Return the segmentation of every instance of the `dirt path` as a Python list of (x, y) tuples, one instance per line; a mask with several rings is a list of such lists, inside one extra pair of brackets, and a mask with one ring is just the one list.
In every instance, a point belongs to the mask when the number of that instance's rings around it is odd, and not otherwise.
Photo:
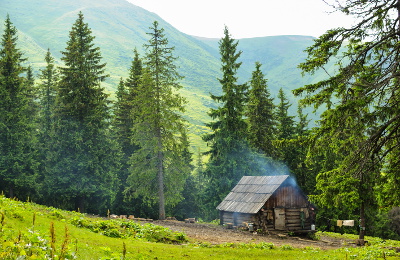
[(265, 235), (255, 234), (251, 232), (234, 229), (228, 229), (224, 227), (210, 224), (188, 223), (177, 221), (166, 220), (164, 221), (155, 221), (154, 224), (170, 228), (171, 230), (185, 233), (191, 242), (207, 242), (212, 244), (231, 243), (259, 243), (261, 242), (272, 243), (276, 246), (286, 245), (290, 245), (297, 248), (311, 247), (323, 249), (336, 249), (354, 243), (354, 241), (330, 238), (330, 237), (323, 236), (317, 241), (309, 239), (305, 236), (290, 236), (282, 232), (275, 231)]

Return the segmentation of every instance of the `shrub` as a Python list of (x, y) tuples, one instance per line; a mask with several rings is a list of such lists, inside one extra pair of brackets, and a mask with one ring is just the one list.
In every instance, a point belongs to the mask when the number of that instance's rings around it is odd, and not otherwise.
[(59, 210), (55, 209), (51, 212), (51, 215), (56, 217), (58, 219), (65, 219), (64, 215), (59, 211)]
[(104, 235), (109, 237), (118, 238), (123, 238), (124, 236), (120, 231), (114, 228), (112, 229), (108, 229), (103, 232)]
[(286, 250), (293, 250), (294, 249), (293, 246), (289, 245), (283, 245), (282, 244), (281, 249)]

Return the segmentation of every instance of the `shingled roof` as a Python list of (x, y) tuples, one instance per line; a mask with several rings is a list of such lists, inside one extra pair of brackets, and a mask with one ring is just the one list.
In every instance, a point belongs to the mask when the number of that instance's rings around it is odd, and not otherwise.
[(245, 213), (249, 213), (253, 214), (257, 213), (271, 196), (282, 184), (285, 180), (289, 178), (289, 175), (279, 175), (275, 176), (243, 176), (239, 182), (226, 197), (217, 207), (218, 210), (223, 211)]

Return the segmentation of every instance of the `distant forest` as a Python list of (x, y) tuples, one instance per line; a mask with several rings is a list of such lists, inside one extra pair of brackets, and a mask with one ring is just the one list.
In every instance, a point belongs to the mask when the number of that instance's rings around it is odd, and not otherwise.
[[(190, 125), (184, 116), (192, 105), (181, 95), (183, 77), (176, 66), (175, 46), (170, 45), (165, 31), (155, 20), (147, 33), (148, 40), (140, 51), (134, 50), (128, 77), (120, 79), (114, 99), (110, 99), (102, 84), (108, 77), (100, 48), (95, 45), (95, 36), (81, 11), (72, 26), (61, 59), (62, 65), (57, 67), (49, 49), (43, 60), (46, 64), (36, 76), (19, 46), (16, 27), (9, 16), (5, 19), (0, 49), (0, 188), (5, 196), (70, 210), (105, 215), (109, 212), (116, 214), (131, 214), (139, 217), (163, 219), (169, 216), (181, 219), (192, 217), (205, 221), (211, 221), (219, 217), (216, 207), (243, 176), (290, 174), (317, 207), (316, 226), (321, 230), (358, 233), (363, 240), (365, 234), (394, 239), (400, 239), (400, 89), (399, 85), (400, 27), (397, 19), (387, 15), (400, 6), (391, 4), (371, 5), (356, 2), (337, 8), (350, 14), (356, 12), (364, 17), (352, 28), (338, 28), (327, 31), (306, 49), (308, 57), (298, 66), (304, 74), (312, 74), (336, 60), (336, 72), (324, 80), (298, 88), (292, 93), (300, 98), (296, 117), (288, 113), (292, 105), (282, 87), (275, 101), (272, 97), (260, 62), (255, 62), (251, 78), (246, 82), (238, 76), (242, 51), (238, 49), (238, 41), (232, 38), (227, 26), (219, 43), (221, 77), (217, 79), (221, 94), (209, 94), (216, 105), (208, 111), (210, 121), (204, 122), (209, 131), (200, 137), (207, 145), (207, 151), (192, 151), (188, 134)], [(315, 127), (310, 128), (308, 116), (302, 111), (306, 106), (324, 110)], [(337, 219), (355, 219), (358, 227), (335, 227)]]

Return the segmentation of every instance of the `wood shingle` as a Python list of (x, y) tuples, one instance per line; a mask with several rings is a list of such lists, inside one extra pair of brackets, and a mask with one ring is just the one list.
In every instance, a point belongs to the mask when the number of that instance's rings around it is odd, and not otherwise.
[(276, 176), (244, 176), (239, 182), (226, 197), (217, 207), (218, 210), (223, 211), (245, 213), (255, 214), (261, 209), (266, 202), (272, 195), (282, 184), (285, 180), (289, 178), (289, 175), (280, 175)]

